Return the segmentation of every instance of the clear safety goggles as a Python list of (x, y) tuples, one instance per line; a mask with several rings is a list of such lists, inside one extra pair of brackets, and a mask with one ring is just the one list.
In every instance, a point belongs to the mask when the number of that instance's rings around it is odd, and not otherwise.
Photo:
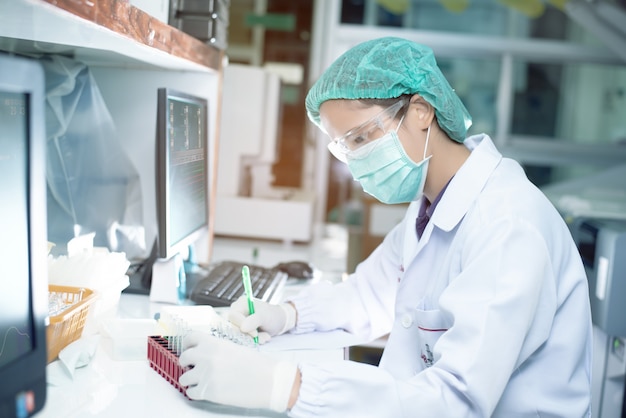
[(379, 113), (365, 122), (336, 139), (332, 139), (328, 146), (331, 153), (341, 160), (345, 161), (345, 155), (358, 149), (382, 137), (388, 132), (390, 127), (398, 128), (401, 122), (396, 125), (392, 123), (396, 118), (401, 109), (407, 104), (407, 100), (399, 100), (399, 101), (384, 109)]

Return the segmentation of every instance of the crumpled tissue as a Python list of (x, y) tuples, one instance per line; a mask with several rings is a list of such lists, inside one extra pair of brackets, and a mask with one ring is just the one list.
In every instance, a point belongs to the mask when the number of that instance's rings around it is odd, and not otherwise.
[(71, 343), (60, 351), (58, 359), (47, 365), (46, 372), (47, 384), (54, 386), (60, 386), (72, 381), (74, 377), (75, 370), (86, 366), (90, 363), (94, 356), (98, 347), (100, 335), (91, 335), (93, 336), (83, 337)]

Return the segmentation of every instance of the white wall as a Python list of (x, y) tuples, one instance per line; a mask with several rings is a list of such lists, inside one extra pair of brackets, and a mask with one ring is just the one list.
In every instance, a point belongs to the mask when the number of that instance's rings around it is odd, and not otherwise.
[[(143, 201), (144, 224), (146, 229), (146, 242), (149, 250), (157, 232), (156, 214), (155, 157), (156, 120), (157, 108), (157, 89), (161, 87), (171, 88), (208, 99), (209, 105), (209, 153), (214, 152), (216, 143), (215, 130), (217, 122), (217, 107), (219, 78), (217, 73), (212, 74), (193, 72), (177, 72), (153, 70), (138, 70), (123, 68), (91, 67), (92, 72), (114, 121), (122, 146), (134, 165), (140, 176)], [(196, 251), (199, 262), (207, 262), (209, 257), (209, 249), (206, 244), (207, 240), (199, 240)], [(211, 177), (208, 184), (213, 188), (214, 182)], [(209, 173), (214, 173), (213, 167), (209, 167)]]

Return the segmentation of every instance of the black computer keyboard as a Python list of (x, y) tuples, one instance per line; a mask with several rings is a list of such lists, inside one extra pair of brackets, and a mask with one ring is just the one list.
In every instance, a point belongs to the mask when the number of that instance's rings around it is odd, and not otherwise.
[[(210, 305), (215, 307), (228, 306), (240, 297), (244, 292), (242, 277), (242, 269), (244, 263), (233, 261), (223, 261), (210, 266), (204, 277), (197, 277), (190, 280), (195, 283), (188, 298), (197, 304)], [(276, 298), (286, 282), (288, 275), (277, 268), (271, 268), (254, 265), (248, 265), (250, 272), (251, 283), (254, 297), (267, 302), (277, 302)]]

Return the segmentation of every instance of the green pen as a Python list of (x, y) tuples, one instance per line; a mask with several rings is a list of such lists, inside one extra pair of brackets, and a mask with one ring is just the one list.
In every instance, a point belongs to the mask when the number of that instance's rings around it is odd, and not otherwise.
[[(243, 284), (247, 299), (248, 303), (249, 314), (251, 315), (255, 313), (255, 311), (252, 296), (252, 288), (249, 271), (249, 267), (245, 264), (242, 268), (242, 272)], [(253, 337), (256, 345), (258, 345), (258, 335)]]

